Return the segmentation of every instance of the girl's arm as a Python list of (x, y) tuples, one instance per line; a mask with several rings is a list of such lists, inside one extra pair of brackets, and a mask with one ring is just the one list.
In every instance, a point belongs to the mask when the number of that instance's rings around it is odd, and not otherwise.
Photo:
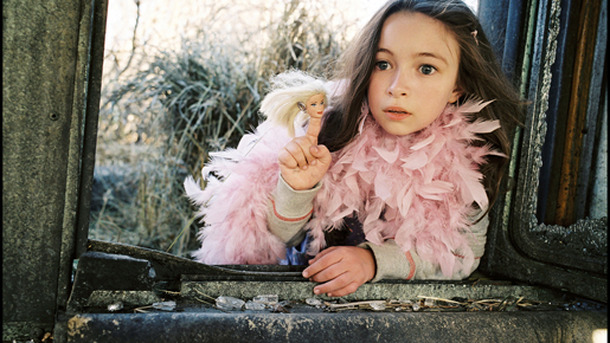
[(477, 223), (470, 227), (471, 233), (467, 233), (469, 245), (473, 252), (475, 259), (473, 266), (465, 266), (461, 263), (462, 259), (458, 256), (458, 261), (452, 275), (446, 276), (442, 273), (438, 265), (422, 260), (414, 249), (405, 254), (393, 239), (386, 240), (381, 246), (366, 242), (360, 245), (369, 249), (373, 252), (376, 265), (376, 274), (372, 281), (373, 282), (385, 279), (437, 279), (460, 280), (469, 277), (479, 265), (481, 256), (483, 255), (486, 241), (486, 234), (489, 223), (489, 219), (486, 215)]
[[(316, 286), (313, 291), (317, 294), (326, 293), (330, 296), (342, 296), (353, 292), (365, 282), (373, 278), (375, 271), (375, 264), (372, 253), (369, 249), (351, 246), (344, 246), (340, 247), (331, 247), (320, 252), (309, 264), (321, 260), (320, 264), (310, 265), (307, 270), (317, 275), (306, 275), (304, 270), (304, 277), (311, 277), (311, 281), (324, 282), (324, 284)], [(267, 219), (269, 230), (289, 246), (296, 246), (304, 239), (305, 233), (302, 229), (313, 213), (313, 199), (321, 186), (320, 182), (310, 190), (298, 191), (289, 186), (281, 176), (269, 202)], [(340, 277), (333, 275), (333, 268), (337, 272), (336, 268), (342, 269)], [(312, 270), (320, 267), (322, 265), (321, 273)]]
[(324, 108), (322, 104), (319, 108), (320, 113), (307, 110), (310, 116), (306, 135), (294, 138), (279, 151), (278, 162), (280, 169), (280, 176), (275, 190), (269, 202), (267, 220), (270, 231), (290, 246), (294, 246), (303, 240), (304, 234), (301, 229), (309, 219), (313, 211), (313, 199), (321, 186), (321, 180), (331, 164), (331, 156), (329, 150), (323, 145), (317, 145), (318, 137), (321, 127), (321, 112)]
[(280, 174), (277, 185), (268, 203), (267, 218), (269, 230), (289, 246), (296, 246), (303, 240), (305, 233), (302, 228), (311, 217), (313, 210), (313, 199), (321, 187), (321, 183), (319, 183), (311, 189), (299, 191), (295, 190), (286, 183)]

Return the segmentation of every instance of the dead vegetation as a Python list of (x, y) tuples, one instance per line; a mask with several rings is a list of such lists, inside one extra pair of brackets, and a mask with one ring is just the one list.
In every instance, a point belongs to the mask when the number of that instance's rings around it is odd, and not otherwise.
[(343, 33), (349, 25), (334, 30), (325, 11), (326, 7), (314, 1), (286, 1), (272, 8), (259, 8), (261, 18), (255, 27), (236, 35), (217, 29), (227, 18), (227, 8), (220, 6), (211, 6), (204, 23), (190, 36), (182, 37), (181, 49), (157, 50), (145, 45), (138, 45), (136, 36), (141, 35), (139, 1), (133, 43), (127, 56), (111, 50), (106, 52), (96, 159), (96, 176), (90, 222), (90, 238), (114, 241), (163, 250), (185, 257), (199, 245), (195, 238), (198, 226), (189, 203), (184, 196), (182, 182), (188, 174), (197, 177), (210, 152), (235, 146), (244, 133), (253, 129), (260, 121), (258, 108), (271, 76), (290, 68), (302, 69), (319, 75), (328, 75), (329, 68), (347, 42)]

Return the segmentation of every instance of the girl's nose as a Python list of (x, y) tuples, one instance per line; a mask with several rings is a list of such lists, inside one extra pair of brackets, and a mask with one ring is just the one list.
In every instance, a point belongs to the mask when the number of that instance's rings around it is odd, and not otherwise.
[(408, 87), (407, 82), (407, 77), (401, 73), (397, 72), (388, 88), (388, 92), (391, 96), (396, 97), (406, 96)]

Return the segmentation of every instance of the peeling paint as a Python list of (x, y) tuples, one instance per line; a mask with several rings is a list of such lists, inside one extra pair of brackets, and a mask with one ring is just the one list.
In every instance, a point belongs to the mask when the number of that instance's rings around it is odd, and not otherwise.
[(77, 315), (68, 320), (68, 325), (67, 323), (68, 331), (68, 335), (72, 337), (79, 335), (83, 339), (85, 335), (85, 332), (88, 328), (88, 323), (93, 319)]

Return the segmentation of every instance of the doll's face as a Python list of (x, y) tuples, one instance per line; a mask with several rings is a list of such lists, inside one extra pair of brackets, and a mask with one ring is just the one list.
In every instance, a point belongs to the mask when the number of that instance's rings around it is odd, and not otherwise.
[(306, 103), (306, 111), (310, 117), (321, 118), (325, 109), (324, 94), (320, 93), (309, 98)]
[(374, 68), (370, 78), (368, 93), (368, 101), (372, 115), (382, 128), (389, 133), (401, 136), (416, 132), (426, 127), (440, 115), (448, 103), (455, 102), (459, 97), (460, 93), (456, 83), (460, 59), (458, 43), (451, 32), (441, 22), (420, 13), (398, 12), (387, 18), (382, 30)]

